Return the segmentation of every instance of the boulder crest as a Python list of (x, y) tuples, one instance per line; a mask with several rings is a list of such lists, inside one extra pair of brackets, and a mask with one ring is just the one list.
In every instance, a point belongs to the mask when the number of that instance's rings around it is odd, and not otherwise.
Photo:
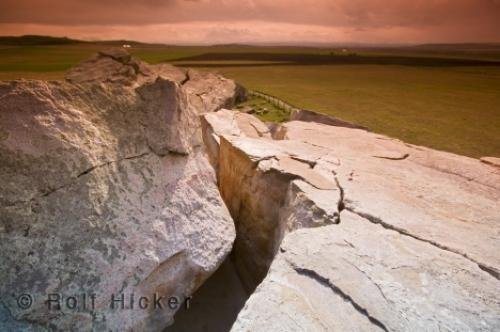
[(124, 84), (133, 82), (140, 75), (147, 76), (153, 74), (153, 71), (150, 71), (148, 66), (141, 62), (132, 58), (129, 53), (122, 49), (113, 48), (105, 51), (101, 51), (91, 58), (85, 61), (76, 67), (68, 71), (65, 76), (66, 80), (73, 83), (100, 82), (114, 82)]

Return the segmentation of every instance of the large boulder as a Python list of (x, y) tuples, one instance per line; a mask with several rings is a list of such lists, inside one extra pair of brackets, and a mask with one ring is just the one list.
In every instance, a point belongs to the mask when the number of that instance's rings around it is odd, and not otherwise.
[(236, 224), (237, 234), (234, 251), (236, 266), (248, 289), (256, 288), (233, 326), (233, 331), (436, 330), (496, 330), (500, 328), (500, 300), (498, 296), (500, 263), (500, 213), (498, 209), (500, 198), (500, 173), (497, 168), (474, 159), (411, 145), (380, 135), (357, 129), (298, 121), (283, 124), (274, 132), (275, 139), (243, 135), (239, 123), (223, 121), (232, 118), (224, 111), (204, 116), (205, 138), (216, 152), (219, 189)]
[(235, 234), (233, 222), (218, 192), (213, 171), (201, 148), (200, 114), (231, 105), (242, 91), (234, 82), (215, 75), (190, 72), (166, 65), (151, 66), (134, 59), (120, 49), (101, 53), (68, 72), (66, 81), (13, 81), (0, 84), (0, 330), (159, 330), (172, 323), (174, 313), (182, 304), (219, 266), (231, 250)]

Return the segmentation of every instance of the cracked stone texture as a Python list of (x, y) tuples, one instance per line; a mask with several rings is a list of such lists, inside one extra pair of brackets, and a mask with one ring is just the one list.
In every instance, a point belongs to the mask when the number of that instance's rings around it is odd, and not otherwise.
[(249, 137), (264, 137), (271, 138), (271, 134), (269, 129), (265, 124), (255, 117), (248, 114), (225, 109), (221, 109), (216, 113), (208, 113), (201, 117), (201, 121), (203, 136), (203, 140), (208, 151), (208, 156), (213, 167), (218, 171), (219, 153), (219, 149), (220, 141), (219, 136), (223, 135), (229, 135)]
[[(338, 207), (330, 203), (341, 201), (341, 193), (336, 183), (327, 172), (323, 174), (312, 170), (312, 164), (298, 158), (297, 156), (305, 156), (306, 160), (322, 159), (322, 151), (309, 149), (305, 144), (288, 144), (284, 141), (273, 141), (269, 135), (258, 135), (255, 130), (247, 130), (251, 127), (262, 128), (266, 126), (253, 116), (247, 114), (242, 118), (237, 119), (241, 113), (222, 110), (203, 116), (202, 122), (205, 144), (218, 173), (219, 190), (235, 221), (237, 236), (234, 246), (235, 265), (246, 289), (251, 292), (264, 277), (278, 248), (280, 240), (286, 231), (304, 226), (313, 227), (336, 222), (338, 218)], [(305, 215), (312, 214), (318, 218), (312, 219), (297, 218), (291, 211), (300, 211)], [(247, 125), (251, 120), (252, 126)], [(310, 193), (305, 197), (304, 192)], [(297, 207), (300, 202), (302, 208)]]
[[(137, 310), (137, 299), (141, 296), (177, 296), (182, 301), (191, 294), (217, 269), (231, 249), (235, 234), (234, 225), (215, 185), (215, 176), (201, 148), (200, 114), (231, 104), (242, 91), (234, 82), (212, 74), (189, 73), (168, 65), (148, 65), (132, 58), (123, 50), (110, 50), (101, 53), (68, 72), (66, 81), (0, 81), (0, 330), (159, 330), (172, 323), (175, 310), (169, 309), (163, 300), (164, 309)], [(49, 311), (45, 302), (49, 293), (77, 297), (79, 311), (66, 308)], [(122, 291), (128, 298), (133, 292), (136, 299), (135, 310), (110, 309), (111, 293), (119, 296)], [(23, 293), (31, 294), (34, 304), (26, 311), (18, 307), (16, 298)], [(95, 311), (82, 309), (82, 294), (96, 294)], [(203, 96), (203, 101), (193, 105), (189, 100), (202, 98), (193, 92)]]
[(204, 131), (220, 137), (217, 147), (219, 189), (236, 224), (237, 234), (235, 245), (236, 266), (250, 289), (262, 282), (248, 301), (233, 327), (235, 331), (421, 330), (498, 330), (500, 326), (499, 270), (500, 266), (500, 214), (497, 207), (500, 197), (500, 174), (497, 168), (473, 159), (408, 144), (363, 130), (296, 121), (283, 124), (273, 135), (278, 140), (241, 136), (221, 119), (229, 118), (226, 114), (215, 121), (218, 112), (205, 117)]
[(384, 225), (468, 258), (498, 278), (500, 270), (500, 212), (497, 205), (500, 200), (500, 172), (497, 168), (475, 159), (403, 143), (398, 140), (360, 130), (353, 130), (337, 127), (329, 127), (301, 122), (291, 122), (283, 126), (284, 139), (292, 141), (298, 140), (319, 148), (326, 148), (339, 158), (341, 164), (333, 169), (344, 191), (344, 204), (345, 208)]
[(480, 158), (481, 162), (494, 166), (498, 168), (500, 168), (500, 158), (490, 157), (484, 157)]
[(348, 211), (343, 211), (341, 224), (312, 229), (300, 229), (286, 236), (266, 278), (247, 302), (231, 331), (455, 331), (496, 331), (500, 326), (500, 305), (498, 297), (499, 281), (483, 271), (474, 263), (458, 255), (375, 224)]

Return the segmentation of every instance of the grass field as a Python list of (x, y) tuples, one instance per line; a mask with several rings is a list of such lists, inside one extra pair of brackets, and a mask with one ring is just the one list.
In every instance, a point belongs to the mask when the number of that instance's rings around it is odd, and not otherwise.
[(246, 101), (236, 106), (236, 110), (240, 111), (245, 112), (245, 109), (250, 109), (252, 110), (251, 114), (255, 115), (260, 119), (265, 122), (283, 122), (289, 120), (290, 112), (282, 108), (278, 107), (274, 105), (262, 98), (255, 96), (250, 95)]
[[(235, 46), (213, 47), (153, 47), (140, 46), (132, 48), (132, 54), (150, 63), (168, 62), (219, 72), (238, 81), (247, 87), (274, 95), (296, 106), (328, 114), (369, 127), (373, 131), (396, 137), (408, 142), (475, 157), (488, 156), (500, 156), (500, 64), (482, 61), (500, 60), (500, 48), (488, 47), (482, 49), (467, 47), (456, 49), (445, 47), (433, 49), (429, 47), (397, 49), (362, 49), (352, 50), (281, 47), (257, 47)], [(64, 71), (106, 46), (102, 44), (74, 44), (70, 45), (44, 46), (0, 47), (0, 79), (32, 78), (43, 79), (58, 79), (63, 77)], [(282, 120), (282, 114), (271, 113), (266, 114), (268, 120)]]

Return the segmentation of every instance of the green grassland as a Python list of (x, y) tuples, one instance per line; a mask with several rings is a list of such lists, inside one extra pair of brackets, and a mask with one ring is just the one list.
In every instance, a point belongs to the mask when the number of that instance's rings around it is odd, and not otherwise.
[(400, 138), (408, 142), (475, 157), (487, 155), (500, 156), (500, 68), (427, 68), (371, 65), (357, 66), (329, 66), (314, 66), (225, 68), (218, 70), (227, 76), (235, 78), (250, 89), (258, 89), (279, 97), (299, 107), (332, 115), (351, 122), (363, 125), (374, 131)]
[(277, 122), (275, 123), (283, 122), (288, 120), (290, 115), (288, 111), (280, 107), (275, 106), (264, 99), (259, 97), (250, 95), (246, 101), (236, 106), (235, 109), (242, 112), (247, 112), (248, 109), (253, 110), (250, 113), (256, 116), (260, 119), (265, 122)]
[[(219, 72), (238, 81), (247, 87), (276, 96), (298, 107), (325, 113), (368, 127), (373, 131), (399, 138), (407, 142), (474, 157), (487, 156), (500, 156), (500, 62), (500, 47), (493, 45), (482, 46), (464, 45), (455, 49), (449, 45), (437, 47), (428, 46), (400, 48), (359, 49), (286, 47), (254, 47), (233, 45), (212, 47), (182, 47), (136, 44), (130, 49), (134, 55), (150, 63), (170, 62), (174, 64)], [(61, 79), (67, 69), (108, 45), (104, 43), (70, 43), (57, 45), (46, 45), (0, 46), (0, 79), (34, 78), (39, 79)], [(282, 111), (253, 98), (244, 105), (267, 110), (259, 115), (267, 121), (281, 121), (287, 116)]]

